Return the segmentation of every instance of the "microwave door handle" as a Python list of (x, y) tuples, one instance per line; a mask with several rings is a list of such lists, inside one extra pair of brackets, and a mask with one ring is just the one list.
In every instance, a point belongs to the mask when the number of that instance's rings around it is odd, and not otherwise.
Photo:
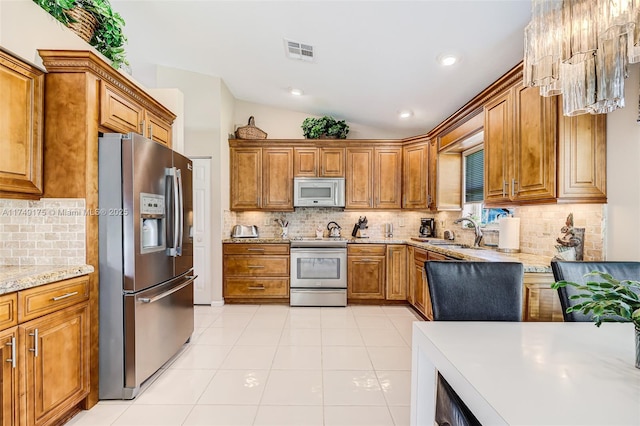
[(334, 199), (334, 205), (337, 206), (338, 204), (338, 186), (337, 182), (335, 182), (333, 183)]
[(176, 242), (176, 256), (182, 256), (182, 250), (184, 226), (184, 202), (183, 183), (181, 175), (181, 169), (176, 169), (176, 179), (178, 186), (178, 191), (179, 193), (177, 206), (178, 210), (178, 214), (176, 215), (177, 229), (179, 229), (179, 235)]

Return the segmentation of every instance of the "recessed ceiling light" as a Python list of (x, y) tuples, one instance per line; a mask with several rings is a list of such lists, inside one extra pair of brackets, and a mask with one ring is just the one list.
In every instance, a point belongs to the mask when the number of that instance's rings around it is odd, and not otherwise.
[(444, 66), (449, 66), (453, 65), (457, 63), (458, 59), (455, 55), (449, 54), (444, 54), (439, 57), (438, 60), (439, 63)]
[(300, 89), (295, 88), (291, 88), (289, 91), (292, 96), (301, 96), (303, 95), (303, 91)]
[(410, 110), (399, 111), (399, 117), (402, 119), (406, 119), (412, 116), (413, 114), (414, 113)]

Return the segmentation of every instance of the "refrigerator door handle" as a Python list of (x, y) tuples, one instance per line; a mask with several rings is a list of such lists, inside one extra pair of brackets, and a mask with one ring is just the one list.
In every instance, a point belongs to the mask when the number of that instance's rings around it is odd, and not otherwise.
[[(180, 231), (179, 225), (180, 225), (178, 216), (179, 212), (180, 200), (179, 201), (180, 194), (178, 193), (179, 189), (177, 168), (172, 167), (167, 169), (167, 175), (170, 176), (170, 186), (172, 197), (172, 204), (170, 217), (172, 221), (173, 230), (172, 234), (173, 240), (171, 244), (167, 249), (167, 255), (175, 257), (180, 254), (178, 254), (179, 235)], [(167, 194), (169, 194), (169, 188), (167, 188)]]
[(161, 294), (151, 298), (138, 298), (138, 301), (146, 304), (153, 303), (166, 297), (171, 294), (175, 293), (188, 285), (194, 281), (198, 277), (197, 276), (187, 276), (187, 281), (176, 287)]
[(177, 206), (178, 210), (177, 221), (178, 222), (177, 227), (179, 230), (179, 235), (176, 242), (176, 255), (181, 257), (182, 253), (183, 236), (184, 224), (184, 198), (183, 187), (182, 174), (180, 169), (176, 169), (176, 177), (178, 192), (179, 193)]

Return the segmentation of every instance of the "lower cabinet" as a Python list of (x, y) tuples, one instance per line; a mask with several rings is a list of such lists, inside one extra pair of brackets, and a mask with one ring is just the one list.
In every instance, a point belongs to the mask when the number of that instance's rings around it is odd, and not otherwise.
[(386, 252), (385, 245), (373, 244), (349, 244), (347, 252), (348, 256), (348, 268), (347, 275), (348, 279), (347, 292), (347, 296), (349, 300), (385, 300), (385, 283), (386, 279), (385, 270), (385, 258)]
[(410, 287), (413, 291), (412, 298), (412, 305), (429, 320), (433, 320), (433, 316), (432, 311), (428, 286), (427, 287), (426, 275), (424, 269), (424, 263), (428, 258), (428, 253), (426, 250), (415, 248), (410, 273)]
[(0, 415), (3, 425), (47, 425), (58, 424), (72, 414), (89, 392), (89, 307), (88, 302), (89, 290), (87, 277), (79, 277), (0, 296), (0, 323), (7, 325), (5, 313), (13, 317), (13, 326), (0, 331), (3, 361), (1, 390), (2, 408)]
[(284, 301), (289, 299), (289, 281), (290, 267), (289, 244), (246, 244), (224, 243), (223, 248), (223, 296), (227, 302), (261, 300)]
[(407, 246), (405, 245), (395, 244), (397, 245), (386, 245), (386, 300), (407, 300)]
[(523, 317), (523, 321), (541, 321), (545, 322), (554, 321), (563, 321), (562, 309), (557, 290), (551, 289), (550, 286), (555, 281), (552, 273), (525, 273), (524, 277), (523, 300), (524, 298)]

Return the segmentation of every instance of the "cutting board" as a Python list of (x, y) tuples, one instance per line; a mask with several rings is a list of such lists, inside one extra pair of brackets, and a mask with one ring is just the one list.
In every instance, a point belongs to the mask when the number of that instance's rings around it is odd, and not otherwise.
[(433, 240), (433, 238), (423, 237), (411, 237), (410, 239), (415, 241), (424, 242), (430, 242), (428, 241)]

